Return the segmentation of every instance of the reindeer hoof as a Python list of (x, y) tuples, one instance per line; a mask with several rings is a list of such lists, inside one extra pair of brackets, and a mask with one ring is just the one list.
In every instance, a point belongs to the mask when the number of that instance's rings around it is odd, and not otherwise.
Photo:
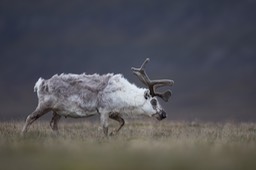
[(109, 136), (116, 136), (117, 134), (118, 133), (114, 131), (110, 133)]

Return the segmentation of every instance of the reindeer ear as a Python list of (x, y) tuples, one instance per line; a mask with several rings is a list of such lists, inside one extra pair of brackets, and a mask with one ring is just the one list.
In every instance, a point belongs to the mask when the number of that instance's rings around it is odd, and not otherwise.
[(146, 100), (150, 98), (150, 91), (148, 90), (147, 89), (144, 93), (144, 97)]

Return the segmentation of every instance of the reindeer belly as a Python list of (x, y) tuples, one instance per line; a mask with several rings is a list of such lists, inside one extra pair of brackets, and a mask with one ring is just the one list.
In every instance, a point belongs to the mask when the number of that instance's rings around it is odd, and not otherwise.
[(94, 115), (98, 112), (96, 111), (86, 112), (82, 111), (84, 112), (75, 111), (77, 112), (72, 111), (68, 111), (64, 110), (65, 111), (57, 111), (58, 114), (62, 116), (74, 118), (76, 118), (89, 117)]
[(97, 103), (95, 100), (83, 101), (75, 99), (73, 98), (77, 98), (75, 96), (71, 96), (55, 104), (54, 109), (58, 114), (63, 116), (76, 118), (83, 117), (88, 117), (97, 114)]
[(70, 108), (68, 109), (58, 109), (56, 110), (57, 114), (61, 115), (62, 116), (75, 118), (88, 117), (92, 116), (96, 114), (97, 114), (97, 110), (93, 110), (89, 111), (77, 108)]

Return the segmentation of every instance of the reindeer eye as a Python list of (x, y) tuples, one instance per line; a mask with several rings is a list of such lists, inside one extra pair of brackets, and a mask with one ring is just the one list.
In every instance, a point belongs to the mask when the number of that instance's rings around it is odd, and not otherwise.
[(157, 100), (155, 99), (153, 99), (150, 101), (153, 106), (156, 106), (157, 104)]
[(148, 98), (150, 98), (150, 94), (147, 92), (145, 92), (144, 97), (147, 101)]

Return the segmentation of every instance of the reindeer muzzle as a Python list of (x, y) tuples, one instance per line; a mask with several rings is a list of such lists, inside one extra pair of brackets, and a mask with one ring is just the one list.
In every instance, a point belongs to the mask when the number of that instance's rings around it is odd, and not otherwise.
[(164, 111), (163, 110), (160, 114), (160, 120), (165, 119), (167, 116), (166, 112)]
[(158, 120), (160, 121), (161, 120), (166, 118), (167, 116), (166, 112), (163, 110), (160, 112), (155, 114), (154, 117)]

